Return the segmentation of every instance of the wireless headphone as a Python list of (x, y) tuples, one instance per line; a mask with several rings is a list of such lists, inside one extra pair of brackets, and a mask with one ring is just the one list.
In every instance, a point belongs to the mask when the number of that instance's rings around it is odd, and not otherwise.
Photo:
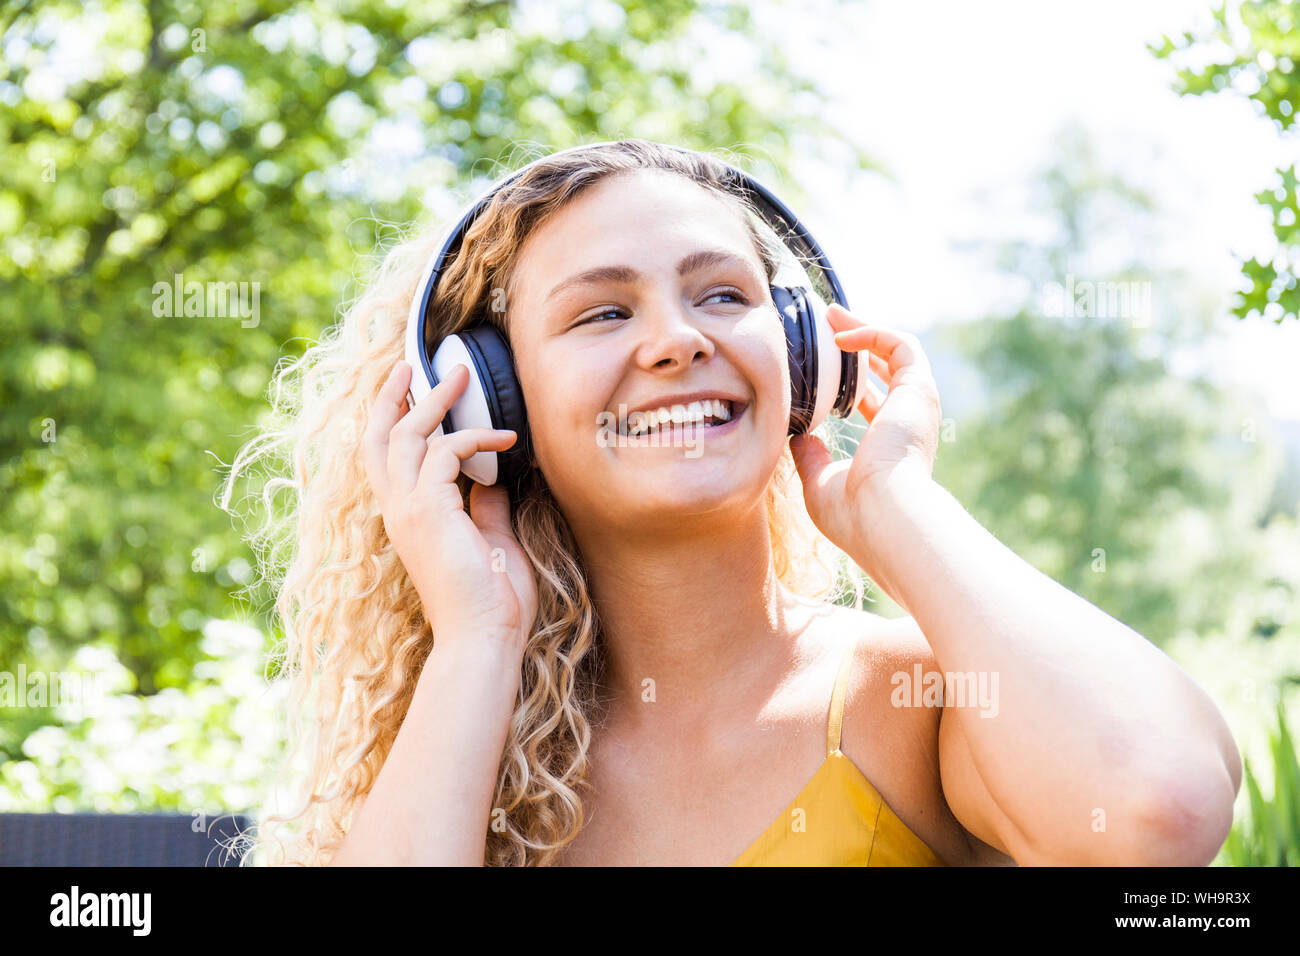
[[(508, 342), (494, 326), (484, 323), (447, 336), (430, 355), (426, 344), (426, 324), (441, 272), (460, 247), (467, 230), (497, 192), (530, 170), (541, 158), (512, 173), (491, 187), (462, 217), (426, 268), (409, 314), (405, 357), (413, 371), (408, 400), (411, 409), (460, 363), (469, 370), (469, 383), (432, 435), (473, 428), (512, 429), (519, 436), (513, 447), (503, 452), (479, 451), (463, 462), (461, 471), (482, 485), (504, 484), (513, 490), (527, 471), (531, 457), (526, 406)], [(856, 353), (842, 351), (834, 344), (834, 333), (826, 319), (827, 304), (813, 288), (807, 274), (790, 252), (816, 267), (837, 303), (849, 308), (839, 280), (819, 245), (799, 220), (771, 191), (743, 172), (711, 156), (704, 157), (725, 167), (725, 181), (748, 197), (785, 246), (787, 256), (768, 287), (785, 329), (792, 394), (789, 436), (814, 430), (831, 412), (844, 419), (851, 415), (867, 390), (868, 376), (860, 373)], [(552, 156), (618, 143), (609, 142), (572, 147)], [(704, 155), (678, 146), (665, 147), (696, 156)]]

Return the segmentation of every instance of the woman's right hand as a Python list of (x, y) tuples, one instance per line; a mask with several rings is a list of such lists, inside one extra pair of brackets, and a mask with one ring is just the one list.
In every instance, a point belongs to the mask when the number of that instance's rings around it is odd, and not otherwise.
[(510, 640), (522, 649), (537, 610), (537, 591), (532, 569), (511, 529), (509, 497), (504, 487), (473, 484), (467, 515), (456, 480), (462, 461), (481, 451), (505, 451), (519, 437), (511, 430), (483, 428), (468, 429), (429, 438), (468, 384), (468, 370), (460, 364), (411, 410), (406, 398), (412, 370), (406, 361), (397, 362), (376, 398), (362, 441), (365, 469), (381, 509), (385, 529), (421, 598), (435, 637)]

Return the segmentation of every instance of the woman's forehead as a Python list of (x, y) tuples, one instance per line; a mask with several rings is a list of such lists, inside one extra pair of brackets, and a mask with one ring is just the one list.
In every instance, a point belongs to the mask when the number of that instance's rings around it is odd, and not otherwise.
[(616, 174), (592, 185), (538, 226), (522, 246), (512, 268), (511, 297), (538, 305), (565, 277), (597, 267), (642, 264), (646, 270), (675, 265), (682, 255), (700, 249), (722, 248), (750, 261), (759, 258), (741, 213), (721, 196), (683, 176), (660, 170), (635, 170)]

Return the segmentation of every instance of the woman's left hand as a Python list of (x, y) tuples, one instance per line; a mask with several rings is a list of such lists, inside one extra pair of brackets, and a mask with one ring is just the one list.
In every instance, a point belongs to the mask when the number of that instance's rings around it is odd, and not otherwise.
[(851, 554), (869, 546), (869, 524), (874, 509), (885, 504), (885, 494), (892, 480), (927, 481), (932, 477), (941, 423), (940, 399), (929, 363), (915, 335), (866, 324), (836, 302), (828, 308), (827, 317), (840, 350), (859, 353), (860, 375), (866, 375), (863, 358), (889, 389), (886, 396), (870, 381), (858, 409), (869, 423), (851, 460), (834, 461), (829, 450), (818, 437), (806, 434), (792, 438), (790, 444), (802, 480), (807, 509), (816, 526), (840, 549)]

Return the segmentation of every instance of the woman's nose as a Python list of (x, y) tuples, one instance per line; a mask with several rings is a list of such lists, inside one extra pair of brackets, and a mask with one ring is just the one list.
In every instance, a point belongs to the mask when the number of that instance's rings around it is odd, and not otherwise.
[(713, 343), (700, 329), (688, 306), (677, 300), (662, 300), (645, 307), (640, 316), (641, 337), (637, 347), (639, 364), (648, 369), (686, 367), (699, 357), (708, 358), (713, 352)]

